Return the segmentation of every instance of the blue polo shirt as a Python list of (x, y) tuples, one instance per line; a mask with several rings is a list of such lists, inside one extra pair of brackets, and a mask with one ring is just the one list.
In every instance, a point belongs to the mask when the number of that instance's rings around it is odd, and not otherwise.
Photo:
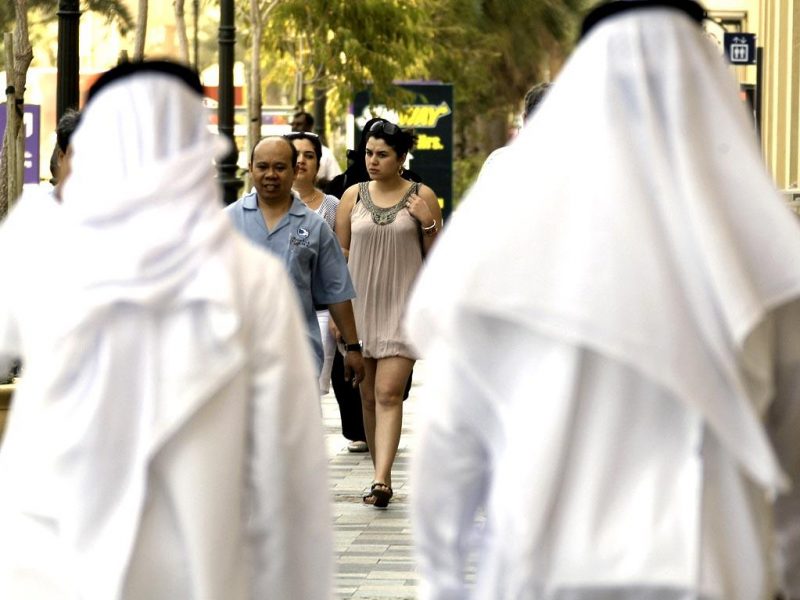
[(298, 291), (307, 326), (308, 332), (320, 370), (323, 360), (323, 350), (320, 329), (316, 316), (315, 305), (327, 305), (350, 300), (356, 296), (350, 277), (346, 261), (336, 236), (322, 218), (310, 209), (295, 195), (289, 209), (272, 231), (268, 229), (258, 206), (257, 193), (251, 192), (225, 208), (235, 227), (251, 241), (275, 254), (283, 261)]

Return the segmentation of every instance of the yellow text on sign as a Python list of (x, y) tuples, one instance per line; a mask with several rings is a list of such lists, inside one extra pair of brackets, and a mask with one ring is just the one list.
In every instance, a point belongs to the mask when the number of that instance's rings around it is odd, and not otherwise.
[(416, 146), (416, 150), (444, 150), (445, 148), (439, 136), (429, 136), (424, 134), (420, 134)]

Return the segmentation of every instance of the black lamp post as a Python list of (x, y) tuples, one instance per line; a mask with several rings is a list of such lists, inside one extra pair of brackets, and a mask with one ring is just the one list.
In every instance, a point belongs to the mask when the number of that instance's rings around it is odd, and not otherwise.
[(80, 0), (60, 0), (58, 12), (58, 40), (57, 63), (57, 105), (56, 118), (59, 119), (68, 108), (77, 108), (79, 104), (79, 38)]
[(242, 183), (236, 176), (238, 153), (234, 137), (234, 86), (233, 77), (235, 33), (233, 0), (221, 0), (220, 5), (219, 47), (218, 112), (218, 125), (219, 133), (228, 137), (233, 144), (233, 151), (218, 163), (219, 178), (224, 190), (224, 202), (229, 204), (235, 201)]

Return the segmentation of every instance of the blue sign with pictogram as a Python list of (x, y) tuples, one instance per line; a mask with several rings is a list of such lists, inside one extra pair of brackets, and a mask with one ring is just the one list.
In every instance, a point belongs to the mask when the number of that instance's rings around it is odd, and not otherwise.
[[(40, 183), (40, 162), (41, 106), (24, 104), (23, 121), (25, 134), (24, 145), (24, 183)], [(7, 118), (6, 103), (1, 103), (0, 108), (0, 147), (2, 147)]]
[(756, 63), (756, 35), (752, 33), (730, 33), (726, 32), (724, 35), (724, 46), (725, 54), (729, 62), (735, 65), (747, 65)]

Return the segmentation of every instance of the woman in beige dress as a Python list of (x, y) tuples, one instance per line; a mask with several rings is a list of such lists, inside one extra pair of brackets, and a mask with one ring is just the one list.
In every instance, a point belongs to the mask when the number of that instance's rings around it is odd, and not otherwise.
[(412, 284), (442, 224), (442, 216), (436, 195), (430, 187), (401, 178), (404, 161), (413, 144), (413, 136), (388, 121), (380, 120), (372, 124), (367, 134), (365, 162), (371, 181), (350, 186), (344, 193), (337, 211), (336, 233), (349, 260), (350, 273), (358, 295), (353, 302), (358, 330), (363, 338), (363, 352), (366, 374), (360, 387), (366, 435), (375, 472), (370, 491), (364, 498), (364, 502), (384, 509), (392, 496), (391, 470), (399, 444), (402, 422), (402, 405), (404, 389), (416, 358), (401, 329), (401, 323)]

